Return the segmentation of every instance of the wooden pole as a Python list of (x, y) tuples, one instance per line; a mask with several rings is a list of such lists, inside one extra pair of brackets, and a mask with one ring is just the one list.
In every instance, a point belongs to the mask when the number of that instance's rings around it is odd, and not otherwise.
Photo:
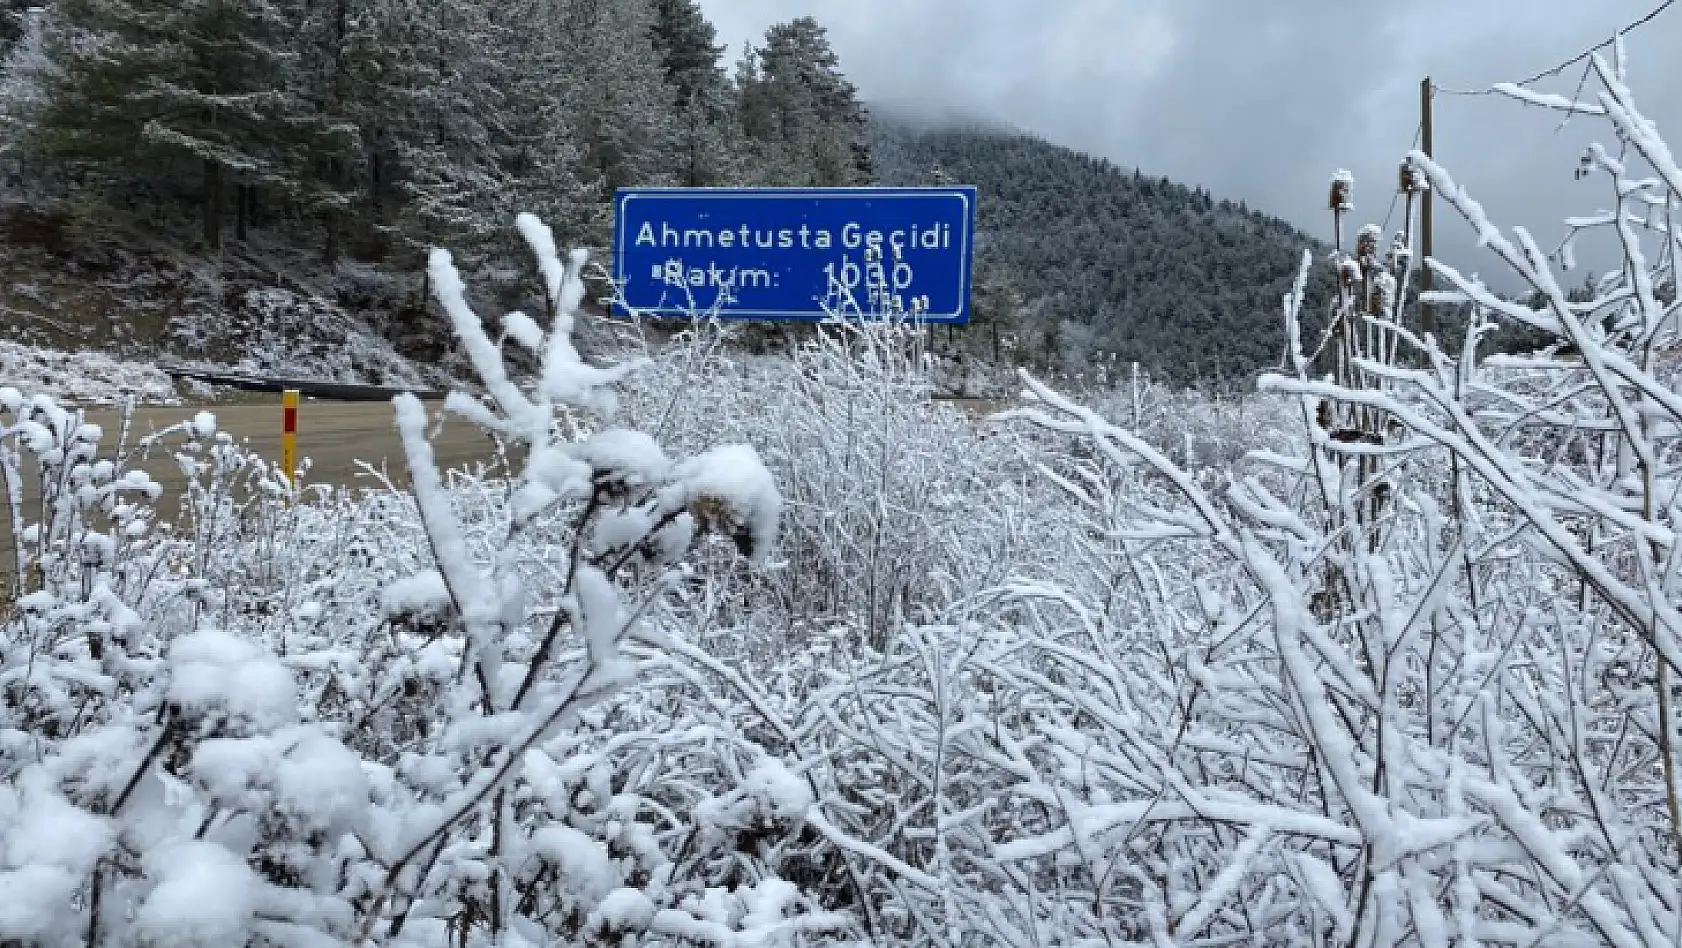
[[(1422, 294), (1431, 291), (1433, 284), (1433, 274), (1425, 260), (1433, 255), (1433, 202), (1431, 189), (1427, 188), (1422, 194), (1420, 251), (1420, 290)], [(1432, 105), (1434, 89), (1430, 78), (1426, 77), (1421, 84), (1421, 149), (1426, 156), (1434, 158), (1432, 126)], [(1436, 329), (1433, 309), (1422, 298), (1420, 305), (1421, 332), (1433, 333)]]

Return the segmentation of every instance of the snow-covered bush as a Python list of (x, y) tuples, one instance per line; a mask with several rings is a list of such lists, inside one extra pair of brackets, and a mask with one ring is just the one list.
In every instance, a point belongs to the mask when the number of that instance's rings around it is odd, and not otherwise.
[[(817, 891), (850, 901), (881, 940), (915, 944), (1670, 945), (1682, 930), (1674, 761), (1677, 559), (1676, 253), (1682, 176), (1608, 63), (1595, 62), (1606, 91), (1595, 103), (1549, 103), (1608, 116), (1644, 172), (1592, 151), (1618, 209), (1595, 219), (1626, 247), (1626, 262), (1589, 301), (1568, 300), (1527, 234), (1509, 242), (1435, 163), (1415, 154), (1404, 169), (1410, 200), (1429, 184), (1541, 293), (1545, 309), (1515, 308), (1438, 260), (1427, 263), (1476, 316), (1466, 347), (1451, 354), (1405, 324), (1401, 302), (1416, 268), (1407, 240), (1383, 254), (1370, 228), (1333, 261), (1342, 287), (1324, 340), (1296, 339), (1301, 292), (1285, 301), (1293, 372), (1265, 378), (1264, 388), (1302, 422), (1290, 437), (1268, 438), (1227, 471), (1175, 462), (1175, 440), (1141, 436), (1027, 378), (1029, 405), (1012, 415), (1055, 437), (1021, 442), (1056, 495), (1039, 510), (1044, 557), (1012, 557), (1009, 580), (941, 600), (874, 640), (842, 620), (805, 625), (786, 654), (735, 668), (682, 643), (676, 652), (715, 698), (721, 725), (784, 757), (811, 785), (808, 826), (845, 855)], [(1517, 320), (1568, 342), (1581, 361), (1519, 360), (1482, 353), (1493, 319)], [(706, 822), (745, 824), (747, 788), (705, 806)], [(1331, 358), (1329, 378), (1318, 377), (1314, 352)]]
[(690, 339), (654, 356), (669, 367), (635, 388), (630, 409), (647, 423), (671, 430), (674, 443), (699, 445), (720, 437), (752, 443), (775, 476), (784, 496), (784, 518), (775, 569), (750, 577), (754, 610), (730, 609), (725, 621), (776, 626), (767, 633), (778, 642), (790, 635), (789, 626), (845, 624), (879, 643), (900, 621), (1002, 580), (1016, 563), (1045, 556), (1034, 500), (1045, 495), (1034, 474), (1038, 436), (1015, 429), (981, 424), (935, 399), (921, 337), (927, 330), (908, 323), (820, 324), (805, 343), (786, 357), (741, 356), (718, 344), (721, 328), (700, 324)]
[[(6, 505), (0, 535), (6, 545), (5, 601), (14, 605), (31, 650), (39, 650), (73, 632), (84, 638), (93, 658), (103, 656), (114, 633), (121, 640), (141, 603), (158, 604), (174, 596), (199, 597), (204, 584), (178, 582), (184, 574), (201, 578), (240, 517), (230, 499), (235, 482), (273, 503), (285, 489), (265, 464), (221, 433), (209, 412), (140, 437), (131, 432), (135, 397), (125, 400), (113, 445), (100, 427), (87, 421), (83, 411), (64, 408), (47, 396), (0, 387), (0, 488)], [(136, 464), (152, 454), (170, 452), (185, 477), (186, 530), (177, 532), (156, 506), (163, 488)]]
[[(1088, 440), (1095, 456), (1059, 482), (1089, 526), (1091, 557), (1073, 558), (1057, 581), (1002, 589), (991, 614), (957, 613), (972, 625), (920, 635), (916, 661), (882, 659), (899, 704), (853, 724), (887, 760), (920, 775), (935, 834), (953, 874), (917, 894), (926, 913), (945, 901), (982, 936), (1009, 942), (1204, 944), (1668, 944), (1682, 933), (1673, 683), (1678, 659), (1677, 438), (1675, 269), (1682, 173), (1623, 83), (1620, 62), (1592, 61), (1604, 91), (1587, 103), (1507, 90), (1531, 102), (1607, 117), (1626, 152), (1622, 160), (1596, 146), (1587, 164), (1608, 178), (1613, 211), (1571, 225), (1610, 229), (1626, 257), (1589, 302), (1568, 301), (1546, 255), (1522, 229), (1509, 240), (1440, 166), (1416, 152), (1403, 169), (1409, 191), (1430, 185), (1544, 301), (1537, 311), (1505, 301), (1440, 261), (1427, 262), (1452, 290), (1436, 302), (1470, 302), (1476, 318), (1463, 350), (1449, 354), (1402, 322), (1411, 253), (1380, 254), (1371, 229), (1334, 262), (1343, 288), (1328, 332), (1329, 378), (1314, 377), (1296, 330), (1300, 294), (1286, 300), (1294, 373), (1264, 377), (1262, 389), (1297, 400), (1306, 424), (1305, 451), (1256, 450), (1246, 468), (1207, 486), (1145, 440), (1028, 379), (1031, 405), (1016, 416)], [(1569, 343), (1580, 359), (1518, 362), (1479, 353), (1495, 319), (1513, 320)], [(1138, 468), (1153, 472), (1151, 484), (1127, 483)]]
[(1296, 405), (1280, 397), (1254, 393), (1242, 394), (1208, 393), (1192, 389), (1177, 389), (1153, 381), (1136, 370), (1116, 385), (1081, 394), (1082, 401), (1106, 418), (1115, 419), (1187, 470), (1224, 472), (1236, 468), (1247, 453), (1261, 447), (1284, 451), (1299, 445), (1303, 437)]
[[(98, 434), (48, 400), (2, 391), (5, 483), (17, 485), (25, 453), (43, 473), (44, 528), (32, 529), (14, 512), (28, 592), (0, 623), (0, 673), (8, 681), (0, 716), (0, 942), (27, 944), (549, 944), (559, 940), (618, 944), (624, 937), (772, 943), (805, 933), (850, 933), (854, 918), (820, 911), (765, 853), (732, 855), (745, 838), (800, 832), (811, 798), (776, 760), (743, 739), (728, 744), (747, 764), (692, 771), (706, 795), (688, 798), (683, 779), (640, 766), (652, 754), (684, 760), (713, 745), (681, 701), (609, 700), (660, 659), (669, 632), (640, 621), (671, 590), (680, 559), (719, 535), (736, 554), (762, 560), (774, 545), (782, 500), (752, 449), (728, 444), (673, 460), (645, 433), (611, 426), (615, 386), (635, 365), (603, 369), (583, 363), (570, 342), (583, 255), (562, 259), (542, 224), (525, 215), (517, 223), (536, 255), (548, 310), (543, 321), (510, 316), (513, 341), (536, 352), (542, 373), (529, 394), (512, 383), (444, 251), (433, 254), (431, 280), (490, 397), (451, 396), (445, 407), (495, 432), (521, 460), (511, 479), (459, 471), (447, 479), (433, 465), (424, 407), (406, 395), (395, 404), (413, 481), (412, 495), (300, 492), (218, 434), (207, 414), (176, 430), (198, 447), (178, 453), (190, 485), (173, 538), (150, 540), (150, 507), (123, 504), (124, 491), (157, 500), (156, 485), (96, 456)], [(164, 577), (161, 594), (125, 584)]]

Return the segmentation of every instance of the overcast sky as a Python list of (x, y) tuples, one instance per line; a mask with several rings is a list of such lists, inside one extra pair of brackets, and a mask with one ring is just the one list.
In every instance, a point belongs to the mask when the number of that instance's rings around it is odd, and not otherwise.
[[(1660, 0), (810, 0), (700, 0), (734, 59), (772, 23), (810, 13), (826, 26), (846, 72), (869, 102), (933, 114), (952, 112), (998, 119), (1062, 144), (1210, 190), (1283, 217), (1317, 236), (1330, 237), (1325, 205), (1328, 177), (1340, 166), (1356, 173), (1356, 223), (1383, 222), (1393, 192), (1395, 169), (1417, 131), (1420, 79), (1428, 74), (1444, 88), (1487, 88), (1492, 82), (1521, 79), (1566, 60), (1656, 7)], [(1560, 115), (1495, 97), (1437, 97), (1435, 154), (1504, 227), (1523, 223), (1550, 250), (1563, 231), (1559, 219), (1608, 206), (1608, 181), (1575, 181), (1572, 170), (1589, 141), (1609, 139), (1604, 121), (1580, 116), (1559, 132)], [(1682, 2), (1627, 37), (1635, 101), (1682, 152)], [(1474, 245), (1463, 222), (1439, 210), (1436, 255), (1502, 285), (1502, 267)], [(1577, 67), (1538, 87), (1570, 94), (1584, 73)], [(1607, 259), (1587, 252), (1584, 265)]]

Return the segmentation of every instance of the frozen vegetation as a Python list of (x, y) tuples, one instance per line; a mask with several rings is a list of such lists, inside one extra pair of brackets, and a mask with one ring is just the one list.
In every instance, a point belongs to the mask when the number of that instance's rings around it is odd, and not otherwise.
[[(1017, 406), (983, 425), (929, 402), (922, 334), (905, 326), (833, 328), (782, 363), (739, 363), (705, 325), (672, 347), (602, 365), (581, 359), (571, 339), (584, 255), (562, 253), (536, 217), (518, 218), (545, 310), (488, 334), (447, 251), (431, 252), (428, 282), (486, 393), (443, 406), (495, 432), (504, 448), (472, 470), (437, 471), (420, 402), (396, 401), (413, 487), (353, 493), (291, 482), (198, 416), (143, 441), (94, 429), (38, 393), (0, 387), (5, 538), (24, 567), (0, 612), (0, 945), (68, 945), (964, 945), (1674, 945), (1682, 936), (1675, 690), (1682, 655), (1677, 278), (1682, 171), (1623, 83), (1619, 48), (1571, 108), (1597, 115), (1623, 149), (1589, 154), (1610, 209), (1572, 224), (1624, 247), (1625, 263), (1577, 301), (1529, 233), (1500, 231), (1442, 167), (1415, 153), (1403, 165), (1408, 220), (1427, 186), (1535, 291), (1539, 307), (1520, 306), (1370, 228), (1331, 260), (1308, 259), (1279, 319), (1288, 363), (1245, 402), (1211, 403), (1140, 384), (1080, 404), (1025, 374)], [(1405, 302), (1423, 264), (1474, 329), (1454, 352), (1416, 331)], [(1520, 323), (1558, 343), (1553, 356), (1490, 358), (1478, 342), (1502, 323)], [(1304, 338), (1301, 288), (1318, 267), (1332, 267), (1340, 290), (1320, 332)], [(191, 482), (177, 497), (127, 467), (142, 450), (173, 454)], [(39, 507), (16, 502), (23, 477), (44, 485)], [(522, 349), (536, 376), (511, 373), (503, 349)]]

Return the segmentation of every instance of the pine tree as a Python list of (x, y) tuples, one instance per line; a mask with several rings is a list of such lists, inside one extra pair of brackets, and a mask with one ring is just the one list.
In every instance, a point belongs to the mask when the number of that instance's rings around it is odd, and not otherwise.
[(715, 187), (742, 183), (746, 175), (744, 159), (748, 144), (734, 120), (729, 89), (721, 86), (697, 94), (679, 106), (675, 118), (676, 134), (675, 149), (678, 183), (687, 187)]
[(753, 45), (748, 44), (736, 64), (734, 83), (738, 99), (736, 110), (742, 130), (750, 140), (763, 143), (779, 139), (781, 131), (775, 103), (770, 95), (763, 76), (760, 53)]
[(710, 94), (718, 92), (725, 85), (725, 75), (718, 62), (724, 48), (716, 43), (716, 31), (694, 0), (654, 0), (652, 12), (651, 40), (665, 71), (667, 82), (676, 92), (676, 103), (685, 104), (697, 99), (705, 100)]
[(321, 254), (330, 265), (343, 251), (398, 254), (400, 267), (414, 267), (431, 246), (447, 245), (470, 257), (499, 255), (515, 209), (535, 209), (573, 244), (605, 243), (613, 190), (632, 185), (853, 184), (870, 180), (863, 111), (821, 27), (807, 17), (771, 29), (733, 83), (720, 65), (721, 47), (697, 0), (186, 0), (56, 0), (41, 34), (45, 65), (9, 69), (0, 118), (24, 155), (51, 159), (75, 191), (116, 207), (197, 205), (205, 246), (220, 246), (226, 215), (240, 238), (257, 222), (298, 221), (319, 229)]
[(651, 37), (665, 72), (667, 83), (675, 92), (675, 124), (678, 182), (689, 187), (719, 186), (737, 182), (743, 174), (739, 159), (743, 143), (733, 117), (733, 102), (728, 80), (719, 60), (724, 48), (716, 43), (716, 31), (693, 0), (655, 0), (653, 7), (654, 20)]
[[(576, 170), (583, 157), (577, 146), (578, 135), (568, 109), (569, 91), (575, 81), (562, 34), (561, 0), (506, 0), (496, 9), (508, 26), (501, 33), (511, 42), (505, 60), (512, 65), (505, 86), (505, 113), (501, 123), (497, 157), (517, 210), (529, 210), (551, 225), (564, 242), (573, 243), (583, 240), (583, 223), (591, 216), (580, 211), (592, 202), (588, 189), (580, 183)], [(523, 246), (509, 249), (524, 258)], [(514, 234), (512, 227), (504, 226), (499, 233)]]
[(215, 249), (221, 245), (224, 205), (229, 185), (273, 190), (296, 198), (308, 144), (330, 133), (293, 90), (294, 61), (286, 45), (296, 29), (283, 9), (266, 0), (60, 0), (47, 49), (59, 73), (51, 87), (35, 141), (41, 152), (76, 164), (101, 181), (121, 181), (153, 191), (183, 190), (177, 183), (183, 164), (197, 167), (199, 181), (196, 197), (202, 211), (204, 245)]
[(319, 220), (323, 228), (323, 256), (329, 265), (337, 260), (348, 218), (367, 194), (365, 161), (367, 152), (362, 130), (370, 120), (368, 87), (379, 74), (370, 70), (373, 60), (366, 54), (377, 39), (372, 29), (377, 22), (372, 0), (306, 0), (299, 17), (300, 83), (302, 94), (318, 120), (319, 133), (306, 142), (301, 185), (306, 210)]
[(24, 17), (19, 37), (8, 48), (0, 68), (0, 154), (7, 162), (6, 175), (15, 182), (20, 184), (24, 176), (27, 157), (22, 147), (47, 103), (45, 88), (53, 67), (44, 50), (44, 22), (47, 11), (37, 8)]
[(512, 219), (512, 190), (499, 153), (504, 136), (507, 37), (491, 19), (491, 0), (465, 0), (444, 5), (416, 0), (391, 0), (385, 12), (382, 33), (393, 56), (391, 76), (382, 94), (391, 109), (381, 141), (392, 157), (388, 174), (402, 203), (393, 232), (418, 264), (431, 246), (450, 246), (470, 255), (485, 248)]
[(1064, 349), (1065, 343), (1064, 338), (1065, 330), (1063, 318), (1055, 313), (1045, 320), (1040, 340), (1040, 357), (1042, 366), (1048, 371), (1056, 373), (1063, 371), (1065, 355)]
[(781, 171), (792, 179), (785, 183), (808, 185), (856, 185), (872, 180), (868, 119), (854, 86), (845, 78), (823, 27), (810, 17), (804, 17), (772, 26), (767, 32), (764, 47), (745, 56), (738, 70), (743, 128), (749, 136), (761, 143), (761, 154), (768, 156), (781, 152), (791, 160)]
[(648, 0), (574, 0), (561, 23), (572, 75), (566, 104), (583, 149), (579, 178), (595, 187), (601, 210), (587, 226), (597, 241), (605, 239), (608, 226), (607, 202), (619, 187), (675, 184), (678, 180), (677, 131), (674, 113), (675, 90), (668, 84), (653, 42), (653, 12)]

